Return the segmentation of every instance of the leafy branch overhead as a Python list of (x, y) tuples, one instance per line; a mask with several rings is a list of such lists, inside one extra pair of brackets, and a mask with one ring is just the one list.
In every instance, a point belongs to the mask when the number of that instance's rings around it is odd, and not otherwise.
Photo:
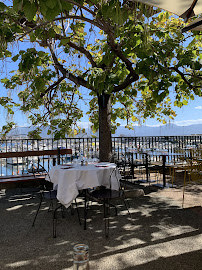
[[(102, 95), (109, 95), (111, 99), (111, 113), (112, 133), (115, 129), (119, 119), (127, 120), (127, 127), (131, 127), (133, 122), (152, 117), (164, 122), (168, 119), (176, 116), (170, 104), (181, 107), (196, 95), (201, 96), (202, 66), (201, 35), (193, 33), (187, 37), (181, 34), (181, 30), (184, 26), (182, 21), (172, 16), (168, 13), (133, 1), (103, 0), (80, 1), (66, 0), (12, 0), (10, 6), (0, 1), (0, 57), (4, 59), (11, 58), (19, 68), (8, 78), (1, 79), (7, 89), (17, 89), (20, 85), (20, 91), (18, 95), (21, 110), (29, 115), (30, 122), (38, 128), (35, 133), (39, 137), (40, 126), (49, 126), (49, 133), (54, 133), (57, 138), (73, 133), (72, 127), (77, 127), (78, 120), (82, 118), (83, 114), (80, 104), (89, 104), (89, 117), (95, 131), (99, 128), (98, 105), (98, 97)], [(12, 101), (6, 106), (4, 97), (0, 99), (0, 103), (12, 114)], [(19, 50), (12, 48), (15, 43), (19, 44)], [(83, 89), (88, 90), (88, 94), (82, 95)], [(174, 93), (174, 101), (170, 96), (170, 92)], [(30, 43), (28, 48), (20, 45)]]

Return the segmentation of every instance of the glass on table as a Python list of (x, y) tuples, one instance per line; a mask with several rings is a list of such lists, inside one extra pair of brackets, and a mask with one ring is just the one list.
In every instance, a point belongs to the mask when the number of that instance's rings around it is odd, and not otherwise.
[(74, 166), (77, 166), (78, 164), (78, 159), (76, 157), (75, 160), (74, 158), (72, 162)]
[(93, 157), (92, 160), (94, 164), (98, 163), (99, 161), (100, 160), (96, 157)]

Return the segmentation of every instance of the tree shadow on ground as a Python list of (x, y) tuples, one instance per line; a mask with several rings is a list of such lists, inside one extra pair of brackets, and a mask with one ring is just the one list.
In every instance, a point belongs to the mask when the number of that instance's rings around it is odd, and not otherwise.
[[(181, 209), (168, 199), (151, 197), (148, 195), (138, 198), (129, 198), (130, 210), (133, 216), (133, 225), (121, 201), (115, 201), (118, 208), (118, 216), (115, 216), (112, 208), (111, 212), (109, 238), (105, 239), (104, 231), (103, 209), (99, 203), (93, 202), (88, 211), (87, 230), (83, 230), (83, 226), (79, 226), (77, 214), (71, 215), (67, 208), (64, 220), (58, 212), (57, 231), (57, 238), (53, 240), (52, 233), (52, 213), (47, 211), (49, 204), (44, 202), (36, 221), (35, 227), (31, 226), (37, 207), (39, 200), (37, 194), (34, 195), (28, 192), (23, 194), (16, 190), (12, 190), (6, 194), (1, 193), (0, 206), (1, 217), (0, 224), (1, 228), (0, 235), (0, 250), (1, 256), (0, 269), (18, 269), (22, 270), (27, 269), (55, 269), (59, 270), (72, 269), (72, 250), (74, 245), (78, 243), (84, 243), (89, 245), (90, 253), (91, 269), (150, 269), (148, 268), (157, 269), (163, 268), (163, 264), (171, 263), (174, 269), (179, 269), (180, 264), (187, 255), (192, 255), (195, 260), (189, 262), (193, 269), (198, 266), (200, 257), (198, 240), (201, 240), (201, 216), (192, 209)], [(79, 211), (83, 216), (83, 203), (81, 199), (79, 206)], [(183, 263), (181, 269), (189, 269)]]

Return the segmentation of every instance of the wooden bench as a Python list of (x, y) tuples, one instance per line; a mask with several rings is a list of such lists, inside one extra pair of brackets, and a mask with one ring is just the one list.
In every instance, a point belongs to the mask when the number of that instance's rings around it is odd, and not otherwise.
[[(0, 176), (0, 189), (12, 188), (23, 184), (36, 184), (45, 180), (46, 175), (46, 171), (40, 170), (40, 168), (37, 172), (37, 170), (30, 172), (26, 174), (8, 175), (4, 176)], [(1, 152), (0, 154), (0, 158), (16, 158), (31, 157), (50, 156), (57, 157), (57, 164), (60, 164), (60, 156), (68, 154), (72, 155), (72, 149), (57, 149), (55, 150), (44, 150), (32, 151), (10, 152)], [(55, 161), (53, 162), (55, 166), (56, 164), (56, 158), (54, 158), (54, 159)]]

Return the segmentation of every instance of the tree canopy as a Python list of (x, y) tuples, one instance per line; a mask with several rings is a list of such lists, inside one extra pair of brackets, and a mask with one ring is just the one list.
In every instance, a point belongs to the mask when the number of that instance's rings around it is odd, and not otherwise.
[[(41, 125), (49, 127), (50, 133), (54, 133), (56, 139), (72, 133), (72, 126), (77, 125), (79, 119), (84, 115), (79, 105), (81, 100), (85, 103), (85, 95), (82, 95), (82, 89), (88, 89), (89, 119), (93, 124), (93, 130), (99, 129), (104, 134), (109, 131), (106, 141), (110, 141), (110, 135), (119, 123), (119, 119), (126, 120), (129, 128), (137, 121), (142, 121), (148, 117), (155, 118), (164, 123), (175, 116), (170, 93), (174, 94), (174, 105), (180, 107), (187, 104), (189, 99), (194, 99), (195, 95), (201, 96), (202, 64), (202, 56), (201, 49), (202, 39), (200, 33), (190, 33), (183, 35), (180, 30), (184, 27), (183, 21), (169, 13), (134, 1), (102, 0), (12, 0), (10, 6), (0, 1), (0, 55), (1, 59), (10, 58), (18, 64), (18, 69), (12, 72), (10, 77), (2, 79), (5, 88), (13, 90), (20, 89), (18, 94), (19, 102), (17, 103), (9, 97), (0, 97), (0, 104), (12, 114), (15, 106), (22, 111), (28, 114), (31, 123), (37, 127), (32, 136), (39, 136)], [(13, 49), (14, 44), (30, 43), (28, 48), (17, 51)], [(105, 145), (110, 148), (110, 143)]]

